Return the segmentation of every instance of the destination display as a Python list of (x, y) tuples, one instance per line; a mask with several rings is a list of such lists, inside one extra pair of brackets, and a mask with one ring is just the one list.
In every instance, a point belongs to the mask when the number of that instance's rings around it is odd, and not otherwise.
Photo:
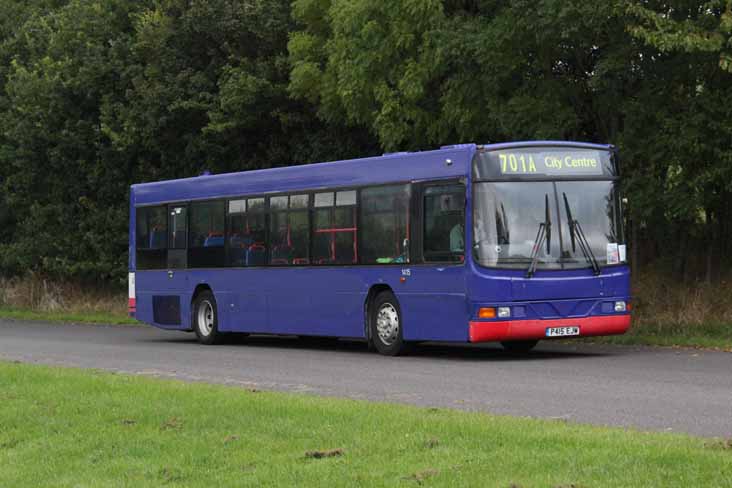
[(527, 178), (536, 177), (582, 177), (615, 176), (610, 152), (590, 149), (548, 147), (542, 148), (528, 147), (484, 152), (477, 155), (475, 167), (475, 177), (479, 179), (496, 179), (519, 177)]

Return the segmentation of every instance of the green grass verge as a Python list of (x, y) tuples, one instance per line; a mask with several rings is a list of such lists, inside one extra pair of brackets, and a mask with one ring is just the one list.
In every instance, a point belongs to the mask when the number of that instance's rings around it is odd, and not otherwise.
[(692, 326), (652, 325), (643, 324), (639, 326), (631, 325), (630, 331), (624, 335), (593, 338), (588, 341), (625, 345), (644, 345), (678, 347), (692, 347), (717, 349), (732, 351), (732, 324), (718, 324), (712, 323)]
[(454, 411), (256, 391), (228, 387), (168, 381), (106, 373), (4, 363), (0, 364), (0, 486), (464, 486), (529, 487), (732, 486), (732, 446), (726, 441), (701, 439), (675, 434), (648, 433)]
[(52, 322), (77, 323), (109, 324), (116, 325), (138, 325), (141, 323), (127, 316), (108, 313), (59, 312), (42, 312), (20, 309), (16, 309), (0, 308), (0, 318), (23, 320), (30, 320)]

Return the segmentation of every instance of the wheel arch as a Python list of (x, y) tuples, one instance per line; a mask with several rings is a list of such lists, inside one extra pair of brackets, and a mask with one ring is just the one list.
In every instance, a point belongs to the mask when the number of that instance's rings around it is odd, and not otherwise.
[(375, 284), (370, 287), (364, 302), (364, 334), (368, 342), (370, 342), (371, 338), (369, 322), (369, 318), (371, 307), (374, 301), (379, 294), (386, 291), (393, 293), (396, 296), (393, 289), (387, 284), (379, 283), (381, 284)]
[(205, 291), (210, 291), (213, 295), (213, 290), (208, 283), (199, 283), (195, 287), (190, 299), (189, 308), (189, 328), (186, 330), (193, 330), (193, 323), (194, 305), (195, 301), (200, 294)]

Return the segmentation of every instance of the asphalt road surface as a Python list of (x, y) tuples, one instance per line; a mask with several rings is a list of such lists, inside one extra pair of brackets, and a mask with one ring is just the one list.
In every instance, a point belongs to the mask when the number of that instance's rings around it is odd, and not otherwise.
[(483, 411), (497, 414), (561, 419), (573, 422), (630, 427), (642, 430), (676, 431), (705, 436), (732, 437), (732, 353), (675, 349), (550, 343), (540, 343), (532, 353), (519, 356), (507, 355), (495, 344), (477, 346), (433, 344), (422, 345), (411, 356), (392, 358), (367, 352), (364, 343), (337, 341), (303, 341), (293, 338), (251, 337), (223, 346), (200, 346), (192, 334), (129, 326), (66, 325), (0, 320), (0, 359), (107, 370), (128, 373), (322, 395)]

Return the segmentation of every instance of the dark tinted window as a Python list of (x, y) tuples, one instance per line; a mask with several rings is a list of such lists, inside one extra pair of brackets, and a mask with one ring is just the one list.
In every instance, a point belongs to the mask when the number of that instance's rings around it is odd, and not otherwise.
[(425, 261), (454, 261), (459, 262), (464, 260), (465, 238), (465, 189), (463, 185), (451, 185), (426, 187), (424, 194), (424, 240), (423, 255)]
[(308, 195), (291, 195), (293, 196), (274, 197), (270, 198), (270, 237), (271, 249), (270, 264), (277, 265), (296, 265), (309, 264), (308, 250), (309, 246), (309, 232)]
[(260, 266), (267, 263), (266, 220), (265, 203), (264, 198), (250, 198), (248, 199), (233, 200), (229, 202), (228, 222), (228, 233), (229, 249), (227, 264), (231, 266)]
[(167, 248), (166, 238), (167, 234), (166, 217), (166, 208), (162, 206), (158, 207), (148, 207), (138, 208), (136, 212), (136, 247), (138, 250), (143, 249), (163, 249)]
[(156, 207), (145, 207), (136, 209), (136, 267), (141, 270), (148, 269), (164, 269), (167, 265), (167, 230), (166, 207), (162, 206)]
[(369, 188), (361, 190), (361, 206), (360, 221), (361, 234), (360, 262), (367, 264), (379, 264), (402, 263), (408, 262), (409, 185), (381, 187)]
[(357, 232), (356, 223), (356, 194), (355, 190), (336, 192), (327, 192), (315, 194), (314, 201), (312, 239), (313, 253), (312, 258), (313, 264), (355, 264), (357, 260), (356, 236)]
[(224, 233), (225, 205), (223, 201), (218, 201), (214, 202), (208, 202), (194, 203), (190, 205), (190, 236), (189, 247), (193, 248), (208, 247), (224, 247)]
[(210, 267), (225, 266), (225, 201), (219, 201), (209, 202), (191, 203), (190, 208), (189, 256), (188, 263), (190, 267)]

